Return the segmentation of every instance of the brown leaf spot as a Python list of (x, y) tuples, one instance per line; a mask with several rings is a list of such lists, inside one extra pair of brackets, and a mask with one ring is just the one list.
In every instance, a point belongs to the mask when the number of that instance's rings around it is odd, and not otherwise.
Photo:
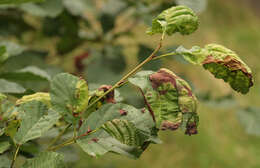
[[(116, 103), (114, 97), (114, 90), (112, 91), (106, 95), (105, 100), (107, 103)], [(109, 89), (113, 87), (110, 85), (103, 85), (98, 89), (100, 91), (104, 91), (105, 92), (109, 90)]]
[(96, 143), (98, 142), (98, 139), (97, 138), (93, 138), (92, 141)]
[(173, 131), (179, 128), (180, 124), (180, 123), (173, 124), (175, 123), (173, 123), (168, 121), (164, 121), (161, 126), (161, 130), (172, 130)]
[(127, 111), (126, 110), (120, 109), (119, 112), (121, 116), (123, 116), (127, 115)]
[(144, 108), (140, 111), (143, 113), (145, 113), (146, 109)]

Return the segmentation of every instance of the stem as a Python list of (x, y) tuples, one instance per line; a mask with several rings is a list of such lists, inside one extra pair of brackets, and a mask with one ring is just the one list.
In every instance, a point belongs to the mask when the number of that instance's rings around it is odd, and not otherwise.
[(155, 60), (163, 58), (168, 56), (172, 56), (179, 55), (175, 52), (170, 52), (172, 53), (169, 53), (157, 56), (152, 59)]
[(66, 126), (64, 130), (59, 133), (59, 134), (56, 138), (52, 140), (47, 149), (51, 148), (51, 146), (55, 144), (59, 139), (60, 141), (60, 139), (64, 133), (68, 130), (69, 126), (70, 128), (72, 124), (70, 124)]
[(122, 83), (124, 83), (126, 79), (127, 79), (131, 76), (135, 74), (141, 67), (155, 58), (155, 54), (159, 51), (162, 46), (162, 42), (164, 38), (165, 34), (165, 31), (164, 31), (161, 38), (159, 43), (155, 50), (153, 51), (151, 55), (146, 58), (143, 62), (138, 65), (132, 70), (123, 77), (113, 86), (103, 94), (97, 99), (88, 106), (87, 109), (88, 109), (94, 105), (105, 96), (113, 90), (118, 87), (122, 85)]
[(13, 158), (10, 168), (13, 168), (14, 165), (19, 151), (20, 147), (20, 145), (17, 145), (17, 147), (14, 155)]

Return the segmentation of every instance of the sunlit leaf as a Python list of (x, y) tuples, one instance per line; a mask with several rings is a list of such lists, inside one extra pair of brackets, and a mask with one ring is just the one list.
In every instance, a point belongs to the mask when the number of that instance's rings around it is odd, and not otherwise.
[(202, 48), (195, 46), (190, 49), (191, 50), (186, 49), (181, 46), (175, 51), (179, 54), (182, 54), (186, 60), (194, 64), (198, 65), (202, 65), (205, 69), (209, 71), (217, 78), (222, 79), (226, 82), (229, 83), (232, 88), (238, 92), (245, 94), (249, 91), (249, 88), (253, 86), (253, 82), (251, 69), (241, 60), (235, 52), (221, 45), (215, 44), (209, 44)]
[(65, 164), (64, 163), (64, 156), (58, 153), (52, 152), (43, 152), (36, 157), (32, 159), (27, 159), (23, 166), (20, 168), (66, 168)]
[[(81, 127), (79, 131), (79, 136), (87, 133), (91, 134), (81, 137), (77, 142), (84, 151), (90, 155), (95, 156), (99, 156), (104, 154), (108, 152), (113, 152), (135, 158), (139, 157), (141, 154), (151, 142), (155, 143), (159, 142), (156, 136), (155, 124), (152, 119), (148, 111), (144, 110), (139, 110), (129, 105), (123, 104), (106, 104), (97, 111), (91, 114)], [(90, 133), (93, 131), (95, 133)]]
[(152, 23), (152, 27), (147, 31), (147, 33), (152, 35), (158, 33), (163, 33), (164, 31), (169, 35), (171, 35), (177, 32), (182, 33), (180, 34), (187, 35), (193, 33), (198, 27), (198, 18), (194, 12), (189, 8), (184, 6), (175, 6), (165, 10), (154, 19)]
[(167, 69), (160, 69), (159, 71), (154, 73), (151, 71), (142, 71), (138, 73), (133, 77), (129, 79), (131, 83), (139, 87), (144, 97), (146, 107), (150, 112), (156, 122), (157, 128), (164, 130), (175, 130), (181, 127), (185, 129), (185, 133), (189, 135), (197, 133), (198, 119), (197, 112), (197, 99), (193, 94), (191, 89), (187, 82), (182, 79), (169, 70)]

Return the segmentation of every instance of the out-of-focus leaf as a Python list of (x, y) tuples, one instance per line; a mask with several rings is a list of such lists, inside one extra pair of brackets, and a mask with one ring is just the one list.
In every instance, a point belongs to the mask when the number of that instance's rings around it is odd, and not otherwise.
[(175, 130), (181, 127), (185, 130), (185, 134), (191, 135), (197, 133), (198, 120), (197, 109), (197, 99), (193, 94), (191, 89), (187, 82), (182, 79), (169, 70), (167, 69), (160, 69), (158, 72), (154, 73), (150, 71), (142, 71), (138, 73), (133, 77), (129, 79), (131, 83), (139, 87), (144, 97), (145, 103), (147, 108), (153, 117), (156, 122), (157, 128), (164, 130)]
[(8, 55), (6, 51), (6, 47), (4, 46), (0, 46), (0, 65), (7, 60), (9, 56)]
[(59, 15), (63, 10), (63, 7), (62, 0), (45, 0), (44, 2), (40, 3), (31, 3), (23, 4), (19, 7), (26, 12), (27, 12), (33, 15), (45, 17), (55, 17)]
[(8, 56), (14, 56), (22, 53), (25, 49), (25, 48), (15, 43), (7, 41), (2, 41), (1, 43), (0, 41), (0, 46), (5, 46), (6, 50), (6, 51), (8, 54)]
[(1, 93), (0, 94), (0, 103), (7, 98), (7, 96)]
[(95, 12), (94, 3), (94, 1), (78, 0), (74, 1), (68, 0), (63, 0), (63, 3), (67, 10), (74, 15), (82, 15), (86, 12), (88, 11)]
[(44, 2), (44, 0), (0, 0), (0, 5), (3, 4), (18, 4), (22, 3), (35, 2)]
[(102, 13), (100, 17), (100, 22), (104, 33), (106, 33), (113, 29), (115, 25), (115, 21), (116, 17), (112, 15), (106, 13)]
[(207, 70), (211, 72), (216, 78), (221, 79), (228, 83), (232, 88), (238, 92), (245, 94), (249, 91), (249, 88), (253, 86), (253, 82), (251, 69), (241, 60), (235, 52), (221, 45), (215, 44), (209, 44), (202, 48), (195, 46), (190, 49), (191, 50), (186, 49), (181, 46), (176, 51), (177, 53), (182, 55), (188, 61), (192, 63), (197, 65), (201, 65)]
[(0, 155), (0, 168), (10, 168), (11, 162), (11, 160), (5, 155)]
[(158, 33), (163, 33), (164, 31), (169, 35), (171, 35), (177, 32), (182, 33), (180, 34), (186, 35), (190, 34), (197, 30), (198, 26), (198, 18), (194, 12), (189, 8), (184, 6), (174, 6), (164, 11), (154, 19), (152, 23), (152, 27), (146, 32), (151, 35)]
[[(143, 44), (139, 45), (138, 58), (139, 63), (146, 59), (153, 51), (153, 49), (145, 45), (141, 45)], [(153, 61), (148, 64), (144, 65), (142, 68), (145, 70), (156, 70), (160, 68), (161, 66), (161, 60), (159, 59), (160, 60)]]
[(179, 6), (180, 5), (186, 6), (190, 8), (196, 12), (202, 12), (206, 9), (207, 5), (207, 0), (176, 0), (176, 2)]
[(66, 168), (66, 167), (64, 163), (64, 156), (58, 153), (54, 152), (43, 152), (36, 157), (32, 159), (27, 159), (22, 168)]
[(23, 96), (22, 98), (17, 100), (16, 103), (16, 105), (19, 105), (33, 101), (38, 101), (43, 103), (49, 107), (51, 107), (51, 101), (49, 93), (37, 92), (37, 93), (30, 95)]
[(4, 152), (9, 149), (10, 145), (11, 144), (7, 141), (3, 141), (5, 142), (0, 142), (0, 154), (2, 154)]
[(25, 88), (24, 88), (20, 85), (16, 83), (8, 81), (4, 79), (0, 79), (0, 92), (3, 93), (23, 93), (25, 92)]
[(19, 112), (22, 113), (21, 120), (21, 125), (16, 134), (14, 140), (17, 144), (23, 144), (30, 140), (37, 138), (38, 138), (48, 131), (55, 123), (59, 120), (60, 116), (56, 111), (52, 110), (48, 110), (47, 106), (44, 104), (40, 102), (34, 101), (23, 104), (19, 107)]
[(88, 87), (85, 80), (69, 74), (65, 73), (61, 73), (61, 74), (56, 75), (51, 82), (51, 89), (50, 94), (51, 98), (51, 102), (53, 109), (60, 113), (61, 115), (65, 117), (68, 122), (75, 123), (76, 119), (75, 115), (78, 115), (84, 112), (88, 104), (89, 95), (88, 94)]
[[(90, 133), (90, 135), (84, 136), (77, 141), (77, 142), (84, 151), (90, 155), (95, 156), (100, 156), (108, 152), (113, 152), (124, 155), (134, 158), (138, 158), (141, 154), (151, 142), (156, 143), (160, 141), (156, 137), (155, 123), (153, 121), (148, 111), (144, 110), (145, 111), (139, 110), (129, 105), (123, 104), (106, 104), (97, 111), (91, 114), (84, 122), (79, 131), (79, 135), (87, 134)], [(94, 131), (94, 133), (90, 132)]]
[(237, 113), (239, 119), (241, 123), (244, 127), (247, 133), (250, 134), (260, 136), (260, 108), (256, 107), (250, 107), (248, 108), (243, 110), (239, 110)]

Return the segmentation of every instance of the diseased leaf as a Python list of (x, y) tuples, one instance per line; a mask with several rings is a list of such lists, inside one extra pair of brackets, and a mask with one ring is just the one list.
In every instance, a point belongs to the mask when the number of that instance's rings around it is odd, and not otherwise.
[(30, 102), (35, 100), (36, 101), (42, 102), (43, 103), (49, 107), (50, 109), (51, 105), (51, 101), (49, 93), (37, 92), (37, 93), (30, 95), (23, 96), (22, 98), (17, 100), (16, 103), (16, 105), (19, 105)]
[(0, 0), (0, 5), (3, 4), (18, 4), (22, 3), (35, 2), (42, 2), (45, 0)]
[(45, 17), (55, 17), (59, 15), (63, 10), (62, 0), (45, 0), (41, 3), (31, 3), (23, 4), (19, 7), (23, 10), (33, 15)]
[(22, 113), (21, 120), (21, 125), (16, 134), (14, 139), (17, 144), (23, 144), (30, 140), (37, 138), (38, 138), (48, 131), (58, 120), (60, 116), (57, 112), (51, 109), (48, 110), (47, 106), (41, 102), (33, 101), (23, 104), (19, 107), (19, 112)]
[(249, 92), (249, 88), (253, 86), (253, 82), (251, 69), (241, 60), (235, 52), (221, 45), (215, 44), (209, 44), (202, 48), (196, 46), (192, 47), (189, 51), (181, 46), (175, 51), (179, 54), (182, 54), (186, 60), (194, 64), (201, 65), (207, 70), (211, 72), (216, 78), (221, 79), (228, 83), (232, 88), (238, 92), (245, 94)]
[(58, 153), (54, 152), (45, 152), (38, 155), (38, 156), (32, 159), (27, 159), (22, 168), (66, 168), (65, 164), (64, 163), (64, 156)]
[(131, 83), (139, 87), (144, 97), (145, 103), (147, 108), (150, 112), (156, 122), (157, 128), (160, 128), (162, 130), (175, 130), (181, 127), (185, 129), (185, 133), (189, 135), (197, 133), (198, 117), (196, 112), (197, 108), (197, 99), (193, 94), (191, 89), (187, 82), (182, 79), (169, 70), (167, 69), (160, 69), (159, 71), (154, 73), (150, 71), (142, 71), (138, 73), (133, 77), (128, 79)]
[(23, 93), (25, 92), (25, 88), (24, 88), (18, 84), (13, 82), (8, 81), (4, 79), (0, 79), (0, 92), (3, 93)]
[(76, 121), (75, 115), (79, 115), (84, 112), (88, 104), (89, 95), (88, 94), (88, 87), (85, 80), (69, 74), (65, 73), (61, 73), (61, 74), (56, 75), (51, 82), (51, 89), (50, 94), (51, 98), (51, 102), (53, 109), (60, 113), (60, 114), (66, 118), (68, 122), (72, 122), (71, 123)]
[(85, 134), (87, 136), (82, 136), (77, 142), (84, 151), (90, 155), (95, 156), (99, 156), (104, 154), (108, 152), (113, 152), (124, 155), (134, 158), (138, 158), (141, 154), (151, 142), (158, 143), (159, 141), (156, 137), (157, 135), (154, 122), (148, 111), (144, 110), (139, 110), (129, 105), (123, 104), (105, 104), (98, 110), (90, 115), (84, 122), (79, 131), (80, 136)]
[(171, 35), (177, 32), (181, 33), (183, 35), (187, 35), (192, 33), (197, 30), (199, 22), (198, 23), (198, 18), (194, 12), (189, 8), (184, 6), (175, 6), (165, 10), (160, 14), (153, 20), (152, 25), (147, 32), (148, 34), (152, 35), (158, 33), (163, 33), (164, 31), (169, 35)]
[(0, 142), (0, 154), (2, 154), (4, 152), (9, 149), (10, 145), (11, 144), (7, 141), (3, 141), (5, 142)]
[(248, 134), (260, 136), (260, 108), (256, 107), (249, 107), (249, 108), (241, 110), (238, 111), (237, 114), (240, 121), (243, 126)]

